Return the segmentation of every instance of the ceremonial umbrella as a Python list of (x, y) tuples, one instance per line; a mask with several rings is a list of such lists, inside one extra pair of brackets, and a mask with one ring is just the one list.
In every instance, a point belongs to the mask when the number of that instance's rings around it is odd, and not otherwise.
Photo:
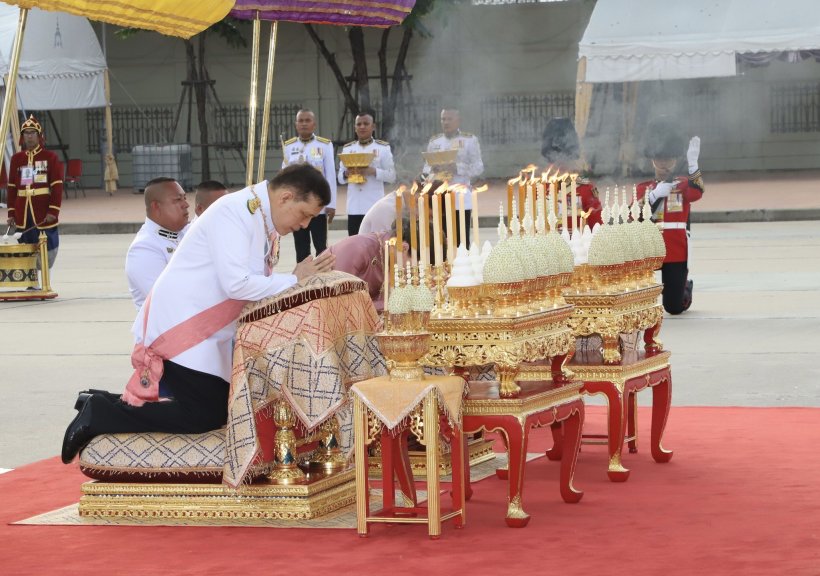
[[(0, 121), (0, 134), (4, 137), (8, 130), (14, 101), (22, 42), (29, 9), (34, 7), (49, 11), (59, 11), (127, 27), (136, 27), (184, 38), (189, 38), (225, 17), (234, 4), (234, 0), (199, 0), (193, 2), (174, 0), (98, 0), (1, 0), (5, 3), (20, 6), (17, 31), (9, 61), (9, 72), (6, 84), (6, 93)], [(4, 146), (0, 146), (0, 165), (3, 159)], [(113, 150), (109, 135), (109, 154)], [(110, 116), (110, 101), (106, 114)]]
[(361, 26), (384, 27), (399, 25), (414, 7), (416, 0), (236, 0), (230, 15), (239, 19), (253, 20), (253, 36), (251, 82), (249, 105), (248, 151), (248, 163), (246, 175), (246, 185), (252, 184), (257, 101), (260, 20), (271, 20), (271, 27), (262, 128), (261, 132), (257, 181), (263, 180), (274, 66), (278, 21), (349, 26)]

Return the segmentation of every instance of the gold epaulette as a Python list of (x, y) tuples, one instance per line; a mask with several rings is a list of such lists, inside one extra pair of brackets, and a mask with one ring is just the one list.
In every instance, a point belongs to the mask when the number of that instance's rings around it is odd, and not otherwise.
[(320, 136), (316, 136), (316, 140), (322, 143), (328, 144), (326, 143), (331, 143), (331, 140)]
[(295, 142), (297, 142), (296, 141), (298, 137), (294, 137), (284, 142), (285, 145), (289, 145)]
[(438, 133), (430, 138), (430, 142), (431, 142), (445, 135), (442, 133)]
[(374, 141), (380, 144), (385, 146), (389, 146), (389, 142), (382, 140), (374, 139)]
[(344, 145), (343, 147), (345, 148), (354, 144), (357, 142), (358, 142), (358, 140), (354, 140), (354, 141), (349, 142), (345, 144)]

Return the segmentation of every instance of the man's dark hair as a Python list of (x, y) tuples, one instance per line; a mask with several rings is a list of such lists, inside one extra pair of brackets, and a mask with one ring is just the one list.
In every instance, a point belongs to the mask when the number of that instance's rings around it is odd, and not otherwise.
[(151, 180), (145, 185), (144, 192), (144, 198), (146, 210), (150, 209), (151, 202), (158, 201), (157, 195), (160, 192), (149, 189), (154, 186), (166, 183), (179, 183), (176, 179), (169, 177), (158, 177)]
[(323, 174), (308, 164), (299, 163), (290, 165), (281, 170), (269, 183), (271, 189), (286, 187), (293, 191), (298, 201), (308, 201), (310, 195), (316, 196), (321, 206), (327, 206), (331, 200), (330, 187)]
[(359, 117), (364, 116), (370, 116), (374, 124), (376, 123), (376, 115), (373, 109), (363, 109), (359, 111), (359, 113), (355, 116)]
[(452, 111), (460, 113), (460, 110), (458, 106), (453, 103), (448, 103), (441, 107), (442, 112), (443, 111)]
[(207, 192), (225, 190), (227, 189), (225, 185), (218, 181), (214, 180), (208, 180), (200, 183), (195, 187), (195, 191), (198, 192), (202, 191)]

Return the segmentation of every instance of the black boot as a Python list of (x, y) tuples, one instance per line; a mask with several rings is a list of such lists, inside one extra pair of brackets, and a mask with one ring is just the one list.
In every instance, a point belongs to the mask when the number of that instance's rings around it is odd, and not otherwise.
[(92, 412), (94, 401), (93, 394), (83, 405), (79, 412), (68, 426), (65, 433), (62, 446), (61, 457), (63, 463), (68, 464), (75, 458), (81, 449), (85, 447), (96, 434), (91, 430), (92, 418)]
[(685, 286), (683, 300), (683, 312), (689, 309), (692, 303), (693, 284), (693, 280), (688, 280)]

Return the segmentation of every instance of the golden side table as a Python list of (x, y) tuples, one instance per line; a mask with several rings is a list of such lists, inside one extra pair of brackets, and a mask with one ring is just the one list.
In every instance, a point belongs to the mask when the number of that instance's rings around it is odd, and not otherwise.
[[(427, 523), (429, 538), (436, 539), (440, 536), (442, 522), (453, 518), (457, 529), (465, 525), (464, 451), (461, 413), (465, 384), (463, 378), (452, 376), (429, 376), (416, 380), (391, 380), (389, 375), (357, 383), (351, 389), (354, 405), (354, 445), (357, 511), (357, 530), (360, 536), (368, 536), (370, 523)], [(414, 499), (414, 506), (398, 506), (395, 501), (395, 466), (406, 458), (407, 442), (395, 442), (390, 439), (400, 437), (404, 428), (409, 428), (427, 448), (426, 457), (427, 506), (419, 506)], [(370, 493), (367, 446), (378, 438), (382, 439), (383, 503), (381, 510), (370, 511)], [(443, 509), (440, 499), (439, 460), (438, 442), (440, 437), (451, 444), (452, 463), (452, 505)]]

